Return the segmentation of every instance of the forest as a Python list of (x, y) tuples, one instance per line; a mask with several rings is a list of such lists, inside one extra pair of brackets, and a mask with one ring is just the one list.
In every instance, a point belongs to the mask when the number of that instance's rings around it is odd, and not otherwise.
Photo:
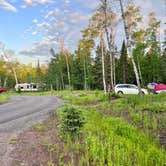
[[(85, 90), (104, 89), (105, 92), (113, 89), (116, 84), (121, 83), (131, 83), (146, 87), (147, 83), (151, 82), (162, 83), (166, 83), (166, 37), (160, 33), (160, 28), (161, 22), (153, 12), (149, 13), (145, 28), (141, 25), (145, 24), (139, 8), (132, 3), (123, 3), (120, 1), (113, 4), (108, 1), (101, 0), (99, 8), (94, 13), (89, 20), (89, 24), (81, 31), (82, 36), (78, 42), (77, 48), (72, 52), (66, 48), (64, 39), (60, 39), (58, 53), (51, 47), (49, 53), (52, 57), (48, 64), (40, 65), (40, 59), (35, 67), (31, 64), (25, 65), (12, 60), (12, 51), (6, 50), (4, 45), (1, 46), (0, 73), (0, 85), (12, 89), (16, 83), (32, 82), (37, 83), (47, 83), (47, 89), (64, 90), (64, 89)], [(122, 25), (125, 35), (118, 35), (118, 25)], [(119, 14), (115, 8), (114, 10), (114, 5), (119, 5)], [(117, 43), (116, 38), (121, 39), (122, 43)]]

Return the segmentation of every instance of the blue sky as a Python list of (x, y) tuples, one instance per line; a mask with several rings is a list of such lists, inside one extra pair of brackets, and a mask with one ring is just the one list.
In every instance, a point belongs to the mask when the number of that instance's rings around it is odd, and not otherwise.
[[(74, 50), (77, 46), (77, 42), (81, 36), (80, 31), (88, 24), (88, 20), (97, 7), (98, 3), (98, 0), (37, 0), (0, 0), (0, 42), (4, 43), (7, 49), (10, 49), (15, 51), (14, 59), (24, 63), (36, 63), (39, 58), (43, 63), (50, 58), (49, 48), (54, 47), (52, 48), (58, 49), (58, 42), (60, 38), (64, 38), (67, 49)], [(136, 5), (140, 6), (142, 14), (146, 19), (146, 15), (150, 12), (154, 11), (159, 19), (161, 19), (162, 23), (161, 28), (161, 36), (165, 34), (163, 32), (164, 28), (164, 21), (166, 12), (164, 7), (165, 3), (165, 0), (135, 0)], [(119, 34), (121, 33), (123, 37), (123, 30), (119, 29)], [(124, 39), (118, 37), (117, 43)]]

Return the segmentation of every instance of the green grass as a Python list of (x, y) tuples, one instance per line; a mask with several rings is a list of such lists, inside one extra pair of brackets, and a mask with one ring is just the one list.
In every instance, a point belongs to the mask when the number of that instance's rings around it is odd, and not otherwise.
[(161, 149), (154, 143), (142, 132), (133, 126), (125, 122), (120, 119), (108, 117), (108, 116), (100, 114), (97, 110), (93, 109), (91, 110), (87, 110), (88, 123), (85, 126), (84, 130), (84, 134), (85, 141), (83, 146), (85, 151), (84, 155), (88, 155), (85, 157), (90, 159), (86, 161), (93, 160), (88, 164), (100, 165), (104, 165), (107, 161), (107, 164), (112, 165), (143, 165), (141, 166), (150, 165), (163, 165), (165, 158), (165, 152)]
[[(140, 130), (138, 123), (142, 124), (142, 115), (141, 111), (145, 109), (147, 111), (143, 120), (144, 128), (148, 128), (151, 123), (155, 126), (157, 125), (149, 119), (149, 115), (148, 112), (157, 113), (161, 111), (165, 113), (165, 104), (164, 106), (166, 96), (165, 94), (144, 96), (144, 97), (130, 95), (124, 96), (116, 100), (109, 102), (107, 96), (103, 95), (103, 93), (99, 91), (80, 92), (69, 92), (66, 91), (55, 94), (66, 100), (67, 104), (77, 107), (78, 109), (82, 109), (83, 114), (86, 119), (86, 123), (83, 128), (81, 138), (77, 139), (73, 142), (69, 137), (67, 141), (64, 146), (65, 151), (70, 152), (72, 157), (70, 162), (74, 164), (75, 156), (79, 157), (79, 161), (76, 165), (95, 165), (99, 166), (108, 165), (113, 165), (117, 166), (124, 165), (130, 166), (134, 165), (147, 166), (158, 166), (163, 165), (166, 161), (166, 153), (164, 149), (159, 145), (158, 141), (151, 139), (148, 133), (141, 128)], [(127, 122), (120, 116), (122, 112), (127, 110), (129, 112), (131, 123)], [(114, 115), (118, 116), (120, 118), (115, 118)], [(157, 107), (161, 105), (163, 107)]]
[(37, 124), (33, 126), (33, 129), (39, 132), (44, 132), (49, 130), (49, 127), (44, 124)]
[[(117, 99), (109, 101), (109, 97), (100, 91), (53, 91), (51, 92), (22, 93), (17, 95), (50, 95), (57, 96), (63, 99), (68, 107), (72, 106), (77, 109), (81, 110), (86, 122), (81, 130), (80, 135), (74, 140), (68, 135), (64, 141), (62, 138), (62, 143), (49, 144), (48, 151), (50, 155), (50, 161), (47, 165), (53, 165), (53, 158), (58, 155), (58, 164), (63, 166), (67, 165), (90, 166), (105, 166), (103, 165), (112, 166), (122, 166), (120, 165), (129, 166), (163, 166), (166, 162), (166, 152), (159, 143), (158, 137), (158, 133), (160, 129), (166, 128), (166, 94), (152, 95), (146, 95), (141, 97), (136, 95), (123, 95), (118, 98), (112, 94), (112, 97)], [(41, 124), (35, 126), (35, 130), (39, 131), (46, 132), (47, 128)], [(64, 159), (68, 155), (68, 162)]]
[(10, 97), (9, 93), (0, 93), (0, 104), (2, 104), (6, 102), (6, 101), (10, 99)]

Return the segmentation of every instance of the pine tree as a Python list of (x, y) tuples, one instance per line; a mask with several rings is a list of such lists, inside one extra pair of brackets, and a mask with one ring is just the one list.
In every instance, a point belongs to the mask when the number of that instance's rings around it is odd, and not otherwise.
[(127, 83), (127, 50), (125, 45), (125, 41), (123, 41), (122, 48), (121, 49), (120, 64), (121, 73), (122, 83)]
[(42, 73), (40, 66), (40, 61), (38, 59), (36, 70), (36, 82), (38, 83), (42, 83), (43, 80), (42, 79), (43, 76)]

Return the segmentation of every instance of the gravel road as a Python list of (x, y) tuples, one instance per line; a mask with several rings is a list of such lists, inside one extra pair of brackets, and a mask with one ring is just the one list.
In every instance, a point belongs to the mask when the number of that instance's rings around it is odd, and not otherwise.
[(62, 101), (59, 99), (55, 97), (49, 96), (13, 96), (10, 101), (2, 105), (0, 105), (0, 132), (9, 131), (18, 131), (25, 128), (32, 126), (35, 123), (44, 120), (48, 115), (48, 113), (53, 112), (57, 109), (56, 108), (62, 104)]
[(12, 157), (11, 159), (10, 154), (13, 148), (13, 145), (9, 143), (11, 139), (15, 138), (22, 132), (29, 127), (30, 127), (37, 123), (41, 122), (45, 120), (49, 117), (51, 113), (53, 114), (57, 107), (58, 107), (63, 104), (62, 100), (52, 96), (13, 96), (10, 101), (2, 105), (0, 105), (0, 166), (13, 166), (12, 161)]

